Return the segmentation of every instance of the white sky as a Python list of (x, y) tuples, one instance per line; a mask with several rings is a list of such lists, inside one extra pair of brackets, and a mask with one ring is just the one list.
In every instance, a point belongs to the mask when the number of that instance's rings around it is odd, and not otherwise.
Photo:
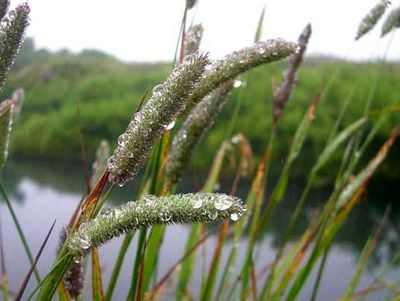
[[(280, 37), (294, 41), (308, 21), (312, 23), (314, 32), (309, 49), (309, 53), (328, 54), (346, 58), (367, 59), (373, 57), (382, 57), (389, 42), (390, 36), (382, 40), (378, 39), (381, 24), (370, 34), (357, 43), (353, 42), (357, 27), (361, 19), (378, 0), (206, 0), (198, 0), (198, 7), (189, 15), (197, 22), (201, 22), (205, 28), (205, 33), (202, 49), (208, 51), (214, 56), (221, 56), (231, 51), (252, 44), (256, 26), (262, 7), (266, 4), (266, 12), (263, 39)], [(100, 49), (126, 61), (148, 61), (169, 60), (173, 57), (185, 0), (30, 0), (32, 11), (32, 23), (28, 34), (34, 38), (38, 47), (44, 47), (54, 50), (66, 48), (76, 51), (86, 48)], [(388, 55), (392, 58), (400, 58), (400, 39), (395, 36)], [(398, 5), (400, 1), (393, 0), (392, 8)], [(12, 0), (14, 4), (22, 1)]]

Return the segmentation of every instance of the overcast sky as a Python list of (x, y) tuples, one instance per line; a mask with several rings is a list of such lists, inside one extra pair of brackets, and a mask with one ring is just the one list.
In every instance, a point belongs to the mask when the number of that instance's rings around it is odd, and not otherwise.
[[(311, 21), (314, 31), (308, 53), (328, 54), (346, 58), (367, 59), (374, 57), (382, 57), (391, 37), (379, 40), (380, 23), (374, 32), (355, 44), (354, 38), (357, 27), (361, 19), (378, 0), (204, 0), (199, 0), (198, 5), (190, 14), (191, 20), (202, 23), (205, 28), (205, 34), (202, 48), (217, 57), (252, 43), (256, 26), (262, 7), (266, 4), (266, 12), (263, 39), (280, 37), (291, 40), (296, 40), (303, 27)], [(38, 46), (55, 50), (66, 48), (76, 51), (86, 48), (100, 49), (126, 61), (147, 61), (170, 60), (173, 56), (185, 0), (30, 0), (32, 11), (32, 22), (28, 35), (33, 36)], [(400, 58), (400, 38), (394, 37), (389, 53), (390, 58)], [(399, 1), (394, 0), (392, 7), (398, 6)], [(22, 1), (10, 0), (14, 4)]]

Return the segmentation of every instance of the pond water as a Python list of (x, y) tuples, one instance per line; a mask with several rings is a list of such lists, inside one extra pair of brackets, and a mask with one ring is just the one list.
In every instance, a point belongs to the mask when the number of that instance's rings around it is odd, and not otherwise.
[[(59, 233), (68, 220), (80, 199), (84, 190), (82, 174), (78, 166), (53, 166), (49, 164), (29, 162), (21, 163), (9, 163), (4, 175), (5, 185), (18, 217), (22, 224), (32, 250), (37, 251), (52, 222), (56, 220), (55, 230), (39, 262), (39, 270), (43, 276), (55, 258), (55, 253), (59, 240)], [(345, 226), (336, 239), (329, 254), (320, 289), (319, 300), (338, 300), (351, 278), (361, 251), (370, 234), (383, 215), (386, 205), (397, 200), (396, 194), (387, 193), (377, 193), (368, 196), (367, 200), (354, 210)], [(296, 198), (301, 191), (302, 185), (292, 185), (289, 196), (275, 212), (267, 231), (258, 245), (258, 254), (255, 264), (259, 271), (273, 259), (289, 217), (294, 209)], [(7, 271), (9, 275), (11, 290), (16, 291), (29, 267), (28, 262), (5, 204), (0, 202), (1, 222)], [(379, 247), (370, 260), (370, 264), (361, 281), (360, 288), (366, 287), (398, 250), (400, 229), (399, 210), (393, 206), (389, 220), (382, 234)], [(169, 226), (164, 241), (159, 259), (160, 264), (158, 275), (163, 276), (167, 270), (177, 262), (182, 255), (189, 229), (189, 226)], [(114, 300), (125, 300), (129, 285), (129, 281), (136, 248), (136, 240), (134, 240), (127, 254), (120, 279), (114, 295)], [(209, 262), (216, 243), (216, 236), (211, 236), (204, 245), (204, 249), (196, 262), (196, 270), (192, 282), (192, 294), (197, 296), (201, 281), (201, 271), (204, 261)], [(104, 281), (106, 286), (122, 239), (115, 239), (100, 249), (101, 262), (105, 273)], [(303, 214), (293, 238), (297, 239), (308, 223), (310, 214), (322, 205), (329, 191), (325, 189), (316, 191)], [(134, 198), (134, 186), (114, 191), (111, 202), (115, 205)], [(201, 177), (195, 175), (182, 185), (182, 191), (195, 191), (201, 185)], [(313, 276), (302, 291), (300, 300), (309, 300), (313, 284)], [(391, 267), (387, 275), (387, 279), (400, 280), (400, 270)], [(366, 300), (381, 300), (385, 294), (383, 291), (370, 294)], [(244, 256), (246, 237), (240, 243), (239, 263)], [(220, 191), (229, 191), (230, 180), (226, 179), (221, 184)], [(227, 258), (231, 244), (229, 239), (223, 253), (223, 260)], [(167, 291), (161, 300), (173, 300), (173, 291)], [(244, 182), (238, 194), (244, 195), (249, 183)], [(33, 290), (35, 282), (32, 278), (28, 289)], [(90, 289), (82, 300), (90, 300)]]

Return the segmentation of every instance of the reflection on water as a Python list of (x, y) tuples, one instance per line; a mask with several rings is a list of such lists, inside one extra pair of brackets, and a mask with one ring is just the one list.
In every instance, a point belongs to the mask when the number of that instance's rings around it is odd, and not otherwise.
[[(18, 217), (23, 223), (23, 227), (33, 250), (37, 250), (52, 222), (57, 221), (55, 230), (39, 263), (39, 269), (43, 275), (49, 268), (54, 259), (58, 241), (58, 235), (80, 200), (84, 188), (82, 174), (78, 166), (54, 166), (29, 162), (21, 164), (10, 163), (5, 173), (6, 186), (14, 204)], [(386, 206), (391, 201), (395, 204), (396, 196), (386, 194), (384, 200), (371, 194), (365, 202), (353, 211), (344, 229), (340, 231), (330, 252), (320, 291), (320, 300), (334, 300), (341, 295), (352, 275), (360, 252), (377, 223), (381, 219)], [(288, 198), (277, 209), (272, 218), (269, 228), (258, 245), (258, 255), (255, 266), (260, 270), (273, 259), (283, 233), (302, 187), (300, 185), (292, 187)], [(1, 203), (0, 207), (6, 260), (12, 291), (17, 289), (28, 269), (28, 263), (5, 205)], [(374, 253), (367, 271), (361, 282), (361, 287), (365, 287), (382, 268), (383, 264), (391, 258), (399, 248), (400, 234), (399, 208), (393, 206), (390, 219), (384, 230), (378, 251)], [(179, 258), (183, 251), (189, 228), (185, 226), (170, 226), (167, 231), (160, 257), (159, 275), (162, 276)], [(125, 300), (129, 284), (132, 263), (135, 256), (136, 240), (129, 249), (115, 295), (115, 300)], [(316, 191), (303, 214), (294, 235), (294, 239), (298, 238), (307, 225), (310, 215), (322, 205), (329, 191)], [(121, 240), (117, 239), (102, 248), (100, 252), (106, 281), (108, 280)], [(193, 286), (193, 294), (197, 294), (201, 280), (201, 270), (204, 259), (208, 264), (217, 239), (212, 236), (205, 245), (206, 258), (200, 256), (196, 262), (199, 273), (194, 273)], [(116, 190), (111, 201), (114, 205), (134, 198), (135, 186)], [(201, 179), (196, 176), (182, 184), (182, 191), (193, 191), (201, 186)], [(313, 281), (310, 281), (302, 293), (301, 300), (309, 300)], [(244, 258), (246, 238), (242, 238), (238, 261)], [(230, 179), (221, 182), (221, 191), (228, 191)], [(239, 192), (243, 197), (250, 183), (243, 183)], [(231, 245), (229, 241), (223, 252), (224, 260), (227, 258)], [(369, 300), (382, 299), (381, 293), (370, 294)], [(389, 276), (393, 279), (399, 279), (399, 270), (394, 270)], [(34, 288), (34, 281), (30, 282), (30, 289)], [(171, 292), (165, 296), (173, 296)]]

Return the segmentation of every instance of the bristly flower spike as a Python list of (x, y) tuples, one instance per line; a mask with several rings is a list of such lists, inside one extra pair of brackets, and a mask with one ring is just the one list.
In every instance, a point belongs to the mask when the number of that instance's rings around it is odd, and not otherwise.
[(69, 237), (65, 245), (68, 253), (78, 259), (89, 252), (92, 248), (96, 248), (112, 239), (130, 231), (159, 224), (167, 224), (206, 223), (210, 223), (229, 218), (233, 221), (238, 220), (245, 210), (244, 206), (240, 200), (234, 197), (223, 194), (201, 193), (196, 194), (181, 194), (164, 197), (157, 197), (149, 195), (138, 201), (134, 202), (130, 202), (120, 207), (106, 210), (93, 219), (81, 225), (78, 230)]
[(194, 88), (201, 76), (208, 62), (207, 55), (195, 54), (186, 57), (183, 63), (178, 65), (172, 72), (168, 79), (162, 84), (155, 87), (150, 98), (143, 106), (141, 110), (136, 113), (125, 131), (118, 139), (118, 145), (114, 151), (114, 154), (108, 159), (108, 170), (110, 173), (110, 181), (121, 186), (136, 175), (142, 167), (154, 143), (183, 110), (185, 110), (188, 100)]
[[(65, 274), (63, 278), (63, 283), (65, 288), (70, 296), (73, 300), (77, 300), (80, 295), (84, 286), (84, 272), (82, 262), (82, 260), (77, 258), (71, 265), (67, 272)], [(67, 236), (67, 229), (62, 229), (60, 237), (59, 252), (66, 240)]]
[(398, 8), (393, 9), (388, 16), (382, 26), (381, 35), (381, 37), (383, 37), (397, 28), (400, 27), (400, 7), (396, 7)]
[[(286, 47), (291, 48), (282, 41), (278, 40), (274, 41), (256, 43), (254, 47), (247, 48), (232, 54), (224, 59), (213, 64), (205, 73), (202, 80), (198, 85), (194, 93), (200, 95), (206, 94), (206, 96), (197, 104), (193, 108), (185, 121), (173, 140), (167, 161), (165, 171), (170, 185), (176, 184), (181, 176), (185, 168), (190, 160), (196, 146), (211, 127), (217, 116), (228, 99), (227, 95), (232, 88), (241, 81), (234, 81), (230, 78), (255, 66), (282, 58), (291, 53), (288, 49), (281, 50)], [(217, 82), (222, 81), (222, 86), (208, 94), (206, 90), (221, 85)], [(293, 43), (293, 53), (297, 49)]]
[(299, 50), (297, 43), (288, 42), (281, 39), (275, 39), (262, 42), (257, 42), (254, 46), (245, 48), (241, 50), (236, 51), (220, 60), (218, 60), (209, 66), (207, 68), (198, 84), (196, 86), (190, 99), (190, 104), (194, 105), (201, 101), (206, 96), (222, 84), (237, 77), (239, 75), (259, 65), (269, 63), (283, 59)]
[(203, 27), (201, 24), (198, 24), (190, 26), (186, 33), (184, 43), (184, 55), (185, 57), (192, 54), (196, 53), (199, 49), (200, 45), (203, 35)]
[(5, 17), (2, 19), (0, 27), (0, 88), (2, 88), (5, 82), (7, 74), (9, 70), (13, 64), (16, 56), (21, 46), (24, 36), (25, 30), (29, 24), (29, 17), (30, 9), (27, 3), (25, 3), (18, 6)]
[(297, 72), (303, 61), (304, 55), (306, 51), (308, 43), (312, 33), (312, 28), (310, 23), (304, 29), (300, 36), (298, 40), (299, 49), (295, 54), (290, 57), (289, 62), (288, 68), (285, 72), (284, 77), (282, 84), (278, 87), (274, 93), (272, 104), (273, 105), (272, 112), (275, 124), (281, 116), (283, 112), (285, 106), (289, 99), (295, 85), (296, 81), (296, 76)]
[(357, 33), (355, 40), (358, 40), (366, 34), (372, 30), (379, 21), (384, 14), (387, 8), (390, 4), (390, 1), (386, 0), (380, 0), (380, 2), (373, 7), (368, 14), (364, 17), (359, 25)]
[(176, 184), (184, 171), (189, 162), (196, 147), (204, 136), (212, 126), (217, 116), (229, 98), (227, 95), (231, 90), (233, 86), (233, 82), (229, 81), (219, 88), (207, 96), (193, 108), (174, 138), (168, 155), (165, 171), (170, 184)]

